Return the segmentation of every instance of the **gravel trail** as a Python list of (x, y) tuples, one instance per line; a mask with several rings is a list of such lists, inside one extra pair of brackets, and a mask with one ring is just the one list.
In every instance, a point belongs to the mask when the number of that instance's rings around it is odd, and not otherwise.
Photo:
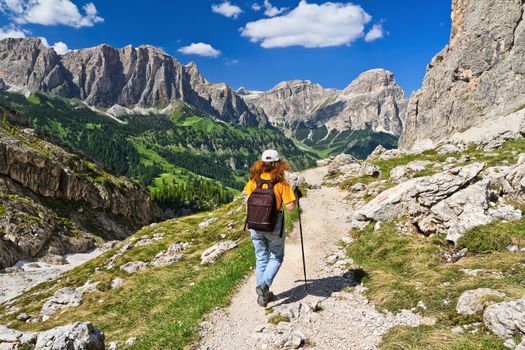
[[(301, 199), (303, 229), (308, 277), (309, 294), (305, 293), (303, 278), (300, 238), (297, 225), (287, 239), (284, 263), (272, 286), (277, 299), (265, 309), (257, 305), (255, 290), (255, 273), (251, 274), (238, 290), (227, 308), (212, 312), (201, 325), (201, 341), (194, 349), (224, 350), (245, 349), (292, 349), (297, 348), (320, 349), (377, 349), (383, 335), (396, 325), (416, 325), (432, 322), (408, 311), (394, 315), (377, 311), (362, 294), (364, 288), (359, 284), (360, 270), (349, 270), (353, 261), (347, 259), (339, 246), (342, 237), (349, 239), (350, 225), (348, 219), (352, 212), (351, 204), (345, 198), (348, 193), (337, 188), (323, 186), (318, 189), (309, 189), (307, 197)], [(310, 185), (320, 185), (327, 168), (316, 168), (305, 171), (303, 175)], [(291, 322), (281, 322), (277, 325), (268, 323), (268, 319), (277, 314), (287, 317)]]

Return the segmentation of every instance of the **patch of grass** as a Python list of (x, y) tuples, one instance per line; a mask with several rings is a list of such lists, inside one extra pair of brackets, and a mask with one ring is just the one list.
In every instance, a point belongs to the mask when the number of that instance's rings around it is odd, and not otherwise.
[(6, 207), (4, 205), (0, 204), (0, 216), (5, 216), (7, 211)]
[[(375, 232), (372, 224), (362, 231), (354, 234), (355, 241), (347, 247), (349, 256), (367, 272), (364, 282), (368, 288), (367, 297), (380, 309), (385, 309), (394, 312), (415, 307), (420, 300), (426, 304), (426, 309), (419, 309), (421, 314), (434, 317), (437, 321), (436, 326), (423, 326), (416, 328), (399, 327), (392, 330), (384, 340), (382, 349), (502, 349), (502, 340), (485, 329), (472, 336), (467, 330), (464, 334), (455, 334), (449, 331), (452, 326), (468, 324), (481, 321), (481, 315), (466, 316), (458, 315), (455, 309), (459, 297), (464, 291), (479, 288), (491, 288), (505, 293), (510, 300), (522, 297), (523, 291), (522, 281), (525, 277), (525, 271), (520, 254), (509, 253), (505, 251), (506, 244), (523, 236), (525, 219), (518, 222), (496, 223), (469, 231), (469, 239), (473, 240), (469, 255), (455, 263), (444, 263), (440, 257), (439, 251), (453, 249), (444, 242), (442, 234), (430, 237), (418, 236), (405, 236), (396, 232), (396, 223), (383, 223), (380, 232)], [(486, 272), (475, 277), (466, 275), (461, 269), (480, 269)], [(489, 304), (502, 301), (500, 298), (488, 298), (484, 303)], [(443, 333), (447, 333), (445, 337), (441, 339)]]
[(290, 318), (287, 316), (285, 316), (278, 314), (275, 315), (269, 318), (267, 322), (271, 324), (277, 325), (278, 324), (281, 322), (290, 322)]
[(493, 335), (489, 334), (482, 330), (472, 334), (468, 331), (458, 334), (451, 332), (450, 328), (441, 326), (431, 326), (409, 327), (404, 326), (395, 328), (384, 337), (381, 346), (381, 350), (399, 350), (403, 349), (418, 350), (481, 350), (502, 350), (506, 349), (501, 340)]
[[(491, 253), (492, 252), (505, 251), (505, 248), (513, 243), (512, 234), (504, 229), (510, 225), (500, 222), (496, 222), (485, 226), (479, 226), (469, 230), (465, 234), (458, 242), (458, 248), (467, 248), (470, 253), (481, 254)], [(525, 239), (524, 231), (520, 231), (520, 235), (524, 235)]]

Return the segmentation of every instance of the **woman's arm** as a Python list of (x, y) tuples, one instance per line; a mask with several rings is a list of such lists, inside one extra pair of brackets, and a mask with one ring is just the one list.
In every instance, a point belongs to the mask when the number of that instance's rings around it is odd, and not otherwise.
[(292, 201), (292, 202), (285, 204), (285, 206), (287, 209), (287, 210), (291, 211), (295, 209), (296, 207), (296, 201)]

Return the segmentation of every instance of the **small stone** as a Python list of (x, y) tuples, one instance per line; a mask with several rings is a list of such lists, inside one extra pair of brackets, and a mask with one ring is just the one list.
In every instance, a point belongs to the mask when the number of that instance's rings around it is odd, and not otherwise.
[(374, 231), (377, 232), (381, 230), (381, 225), (382, 225), (381, 221), (378, 221), (374, 226)]
[(118, 343), (114, 341), (115, 342), (110, 342), (108, 345), (108, 350), (114, 350), (118, 349)]
[(133, 346), (137, 341), (137, 337), (131, 337), (127, 339), (125, 343), (128, 346)]
[(116, 289), (121, 287), (124, 281), (122, 278), (118, 277), (117, 277), (113, 279), (111, 283), (111, 287), (112, 289)]
[(520, 250), (518, 246), (516, 245), (510, 245), (506, 247), (506, 251), (512, 253), (518, 253)]
[(504, 346), (510, 349), (515, 349), (517, 345), (514, 340), (515, 339), (510, 338), (508, 339), (506, 339), (504, 343)]
[(427, 306), (426, 305), (423, 301), (419, 301), (416, 306), (424, 310), (427, 310)]
[(344, 244), (351, 244), (353, 242), (353, 238), (349, 236), (343, 236), (342, 235), (341, 240)]
[(460, 326), (456, 326), (451, 329), (452, 334), (453, 333), (458, 334), (464, 333), (464, 329)]
[(18, 320), (23, 322), (27, 321), (30, 317), (29, 315), (25, 313), (23, 313), (19, 314), (16, 318)]
[(211, 218), (209, 219), (204, 221), (199, 224), (199, 228), (203, 229), (207, 227), (211, 224), (217, 221), (219, 219), (217, 218)]
[(362, 183), (357, 183), (352, 186), (351, 185), (351, 190), (355, 192), (360, 192), (365, 190), (366, 189), (366, 185)]
[(138, 271), (143, 270), (147, 268), (147, 263), (140, 261), (132, 261), (134, 262), (129, 262), (125, 264), (120, 267), (121, 270), (126, 272), (130, 274), (134, 273)]

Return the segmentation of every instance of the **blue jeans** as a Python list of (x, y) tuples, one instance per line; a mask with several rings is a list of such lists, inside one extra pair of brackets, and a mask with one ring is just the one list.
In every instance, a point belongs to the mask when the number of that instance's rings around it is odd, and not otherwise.
[(284, 259), (284, 255), (285, 239), (286, 237), (283, 226), (282, 237), (280, 237), (281, 227), (284, 224), (282, 211), (279, 215), (278, 220), (273, 232), (255, 231), (257, 230), (250, 229), (251, 238), (255, 249), (256, 261), (256, 283), (258, 287), (263, 283), (270, 287)]

